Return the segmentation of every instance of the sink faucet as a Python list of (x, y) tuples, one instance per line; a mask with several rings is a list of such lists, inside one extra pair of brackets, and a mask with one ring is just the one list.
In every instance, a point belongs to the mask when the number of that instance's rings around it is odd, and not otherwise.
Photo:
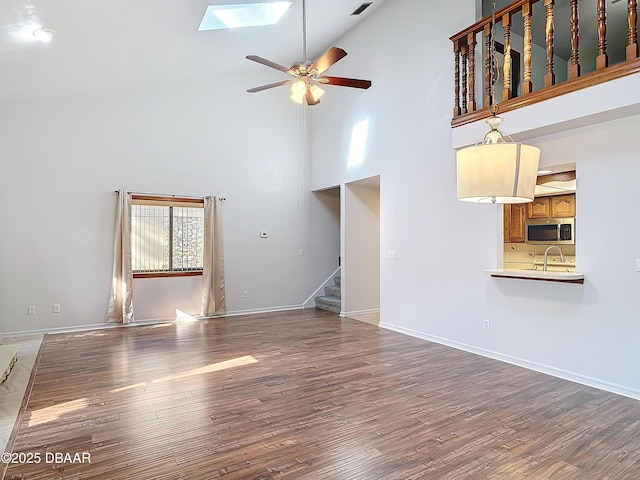
[(548, 252), (553, 249), (557, 249), (560, 253), (561, 260), (564, 264), (565, 258), (563, 254), (561, 249), (557, 245), (553, 245), (548, 247), (545, 251), (544, 256), (543, 271), (547, 271), (547, 262)]

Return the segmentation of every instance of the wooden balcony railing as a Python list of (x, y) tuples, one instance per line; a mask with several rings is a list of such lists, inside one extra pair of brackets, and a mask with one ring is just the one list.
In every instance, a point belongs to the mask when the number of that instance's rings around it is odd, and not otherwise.
[[(490, 62), (492, 16), (485, 18), (450, 38), (453, 44), (455, 66), (454, 70), (455, 100), (452, 123), (453, 128), (490, 116), (489, 105), (499, 103), (499, 112), (505, 112), (640, 71), (640, 63), (637, 33), (637, 0), (626, 0), (626, 15), (623, 2), (613, 2), (608, 8), (605, 0), (560, 0), (558, 8), (554, 0), (519, 0), (495, 13), (495, 50), (502, 58), (501, 79), (497, 85), (496, 98), (492, 98)], [(477, 38), (482, 35), (480, 45)]]

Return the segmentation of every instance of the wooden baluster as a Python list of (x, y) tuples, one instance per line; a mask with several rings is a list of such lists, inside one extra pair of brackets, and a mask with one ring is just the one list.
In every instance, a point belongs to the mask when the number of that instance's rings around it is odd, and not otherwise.
[(502, 99), (503, 101), (512, 98), (511, 71), (512, 64), (511, 57), (511, 44), (510, 37), (511, 15), (510, 13), (505, 13), (502, 18), (502, 22), (504, 34), (504, 43), (503, 66), (503, 86)]
[(531, 68), (532, 52), (532, 43), (531, 20), (532, 13), (531, 2), (528, 2), (522, 5), (522, 11), (524, 27), (524, 41), (523, 52), (524, 60), (523, 58), (524, 65), (522, 91), (523, 95), (532, 92)]
[(598, 41), (598, 54), (596, 58), (596, 70), (600, 70), (605, 68), (608, 66), (608, 62), (606, 38), (606, 0), (597, 0), (597, 19)]
[(455, 40), (453, 43), (454, 53), (454, 88), (455, 94), (453, 114), (454, 118), (460, 116), (461, 112), (460, 103), (460, 71), (459, 67), (460, 59), (460, 52), (459, 41)]
[(628, 22), (628, 44), (626, 50), (626, 59), (630, 60), (638, 57), (639, 51), (637, 40), (637, 0), (628, 0), (628, 12), (627, 16)]
[(544, 85), (546, 88), (555, 84), (554, 63), (553, 59), (554, 51), (554, 0), (544, 0), (544, 4), (546, 11), (546, 23), (545, 27), (546, 49), (546, 73), (544, 79)]
[(476, 42), (474, 33), (470, 33), (467, 35), (467, 39), (469, 62), (469, 102), (468, 107), (471, 112), (476, 111), (475, 88), (475, 54)]
[(461, 45), (462, 65), (462, 69), (461, 73), (462, 81), (462, 104), (461, 106), (463, 115), (464, 114), (468, 113), (467, 102), (467, 80), (468, 76), (467, 67), (467, 59), (468, 55), (467, 51), (467, 45)]
[(483, 108), (489, 109), (492, 100), (491, 97), (491, 39), (490, 35), (491, 31), (490, 23), (484, 26), (483, 34), (485, 41), (485, 76), (484, 97)]
[(571, 37), (570, 41), (571, 45), (571, 50), (569, 70), (569, 79), (575, 78), (580, 76), (579, 53), (579, 21), (578, 0), (570, 0), (570, 27)]

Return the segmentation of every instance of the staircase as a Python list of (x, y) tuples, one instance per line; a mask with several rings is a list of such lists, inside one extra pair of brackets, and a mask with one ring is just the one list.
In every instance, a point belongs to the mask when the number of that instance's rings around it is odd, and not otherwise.
[(15, 364), (17, 361), (17, 356), (18, 346), (14, 344), (9, 344), (5, 345), (0, 345), (0, 384), (6, 380)]
[(325, 295), (321, 296), (315, 297), (316, 308), (339, 314), (341, 311), (341, 277), (337, 275), (334, 279), (334, 285), (324, 287)]

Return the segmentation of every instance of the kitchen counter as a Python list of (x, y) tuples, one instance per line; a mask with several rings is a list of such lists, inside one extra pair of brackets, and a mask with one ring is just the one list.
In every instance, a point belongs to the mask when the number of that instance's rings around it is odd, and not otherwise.
[(543, 281), (584, 284), (584, 275), (573, 272), (559, 272), (535, 270), (495, 269), (488, 269), (483, 271), (488, 273), (493, 277), (498, 277), (518, 279), (528, 280)]

